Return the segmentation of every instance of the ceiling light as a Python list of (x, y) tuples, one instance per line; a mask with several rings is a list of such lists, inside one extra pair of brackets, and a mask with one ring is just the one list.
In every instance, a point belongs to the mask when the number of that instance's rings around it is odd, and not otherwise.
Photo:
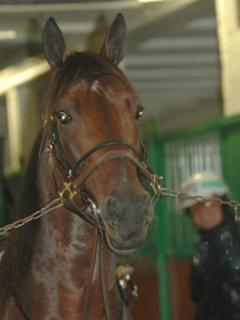
[(49, 71), (49, 66), (47, 62), (42, 58), (37, 57), (33, 58), (29, 58), (19, 66), (9, 67), (5, 69), (0, 72), (0, 95), (4, 94), (9, 90), (13, 88), (24, 84), (32, 80)]
[(12, 39), (16, 38), (16, 31), (12, 30), (5, 30), (3, 31), (4, 30), (0, 31), (0, 40), (7, 39)]

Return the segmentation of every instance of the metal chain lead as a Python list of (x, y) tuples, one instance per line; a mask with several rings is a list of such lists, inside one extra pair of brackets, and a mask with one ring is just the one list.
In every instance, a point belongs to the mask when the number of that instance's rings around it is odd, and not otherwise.
[(196, 196), (190, 195), (187, 194), (174, 191), (167, 188), (161, 188), (161, 196), (174, 197), (181, 200), (194, 200), (198, 203), (204, 203), (208, 206), (216, 204), (221, 205), (226, 205), (232, 208), (236, 211), (237, 211), (240, 206), (240, 202), (235, 200), (231, 200), (227, 201), (217, 197), (212, 198), (200, 196)]
[[(163, 178), (156, 175), (152, 175), (152, 180), (150, 184), (153, 190), (153, 195), (152, 200), (154, 204), (161, 196), (172, 197), (182, 200), (194, 200), (198, 203), (203, 203), (207, 206), (210, 206), (214, 204), (222, 205), (226, 205), (234, 209), (235, 217), (236, 221), (240, 222), (240, 216), (238, 210), (240, 206), (240, 202), (235, 200), (231, 200), (227, 201), (216, 197), (212, 198), (205, 197), (201, 196), (195, 196), (179, 192), (174, 191), (167, 188), (162, 188), (161, 181)], [(1, 228), (0, 229), (0, 236), (6, 236), (10, 230), (19, 228), (32, 221), (40, 219), (43, 216), (56, 209), (64, 206), (63, 198), (59, 197), (51, 201), (46, 206), (26, 217), (18, 220)]]
[(60, 198), (56, 198), (50, 202), (44, 207), (39, 210), (36, 211), (30, 215), (24, 218), (18, 220), (13, 223), (7, 225), (1, 228), (0, 229), (0, 236), (6, 236), (8, 232), (14, 229), (20, 228), (21, 227), (32, 221), (40, 219), (41, 217), (58, 208), (63, 207), (63, 202), (62, 198), (58, 197)]
[(235, 200), (231, 200), (227, 201), (228, 200), (223, 200), (220, 198), (216, 198), (218, 197), (211, 198), (200, 196), (195, 196), (170, 190), (167, 188), (161, 188), (161, 195), (164, 196), (170, 197), (174, 197), (181, 200), (185, 200), (189, 199), (190, 200), (194, 200), (198, 203), (200, 204), (204, 203), (205, 205), (209, 207), (212, 205), (226, 205), (233, 209), (234, 213), (235, 220), (238, 224), (240, 221), (240, 216), (239, 212), (240, 202)]

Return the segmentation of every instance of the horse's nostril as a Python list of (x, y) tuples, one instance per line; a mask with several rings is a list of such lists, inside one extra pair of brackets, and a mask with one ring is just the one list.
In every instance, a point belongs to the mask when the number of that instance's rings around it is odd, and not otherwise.
[(116, 198), (111, 197), (107, 199), (105, 206), (107, 222), (108, 222), (114, 226), (115, 225), (119, 224), (119, 222), (121, 219), (123, 215), (123, 210), (120, 203)]

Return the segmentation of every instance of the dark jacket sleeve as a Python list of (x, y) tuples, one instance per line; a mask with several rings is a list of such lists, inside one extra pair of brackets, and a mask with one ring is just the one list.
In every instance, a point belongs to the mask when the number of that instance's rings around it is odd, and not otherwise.
[(240, 319), (240, 247), (239, 224), (231, 220), (227, 222), (215, 230), (213, 230), (213, 234), (212, 241), (213, 245), (216, 249), (217, 257), (218, 257), (217, 261), (221, 272), (221, 290), (223, 298), (226, 304), (226, 309), (227, 309), (234, 314), (234, 319)]
[(193, 255), (193, 263), (191, 275), (191, 284), (192, 300), (196, 303), (200, 303), (204, 304), (207, 301), (213, 305), (215, 300), (221, 300), (220, 306), (218, 301), (219, 309), (224, 308), (223, 312), (229, 315), (229, 319), (240, 319), (240, 245), (239, 226), (234, 220), (233, 216), (229, 214), (220, 225), (208, 231), (199, 231), (200, 237), (200, 241)]
[(191, 276), (190, 274), (191, 282), (190, 280), (191, 288), (191, 293), (193, 302), (198, 303), (201, 301), (203, 296), (205, 296), (209, 286), (210, 285), (209, 280), (214, 271), (214, 267), (216, 260), (216, 256), (211, 243), (206, 239), (201, 239), (199, 243), (196, 247), (193, 254), (192, 265)]

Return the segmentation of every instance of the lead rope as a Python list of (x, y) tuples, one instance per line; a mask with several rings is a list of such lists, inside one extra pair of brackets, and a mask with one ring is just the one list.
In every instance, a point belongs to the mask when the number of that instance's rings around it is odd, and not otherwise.
[(105, 285), (106, 285), (104, 269), (104, 246), (103, 248), (104, 242), (104, 236), (102, 230), (101, 223), (99, 219), (99, 210), (96, 205), (91, 199), (92, 198), (88, 198), (88, 200), (91, 206), (93, 215), (95, 217), (96, 225), (97, 223), (98, 234), (99, 254), (99, 263), (101, 279), (100, 281), (101, 283), (102, 292), (104, 308), (105, 312), (106, 319), (104, 320), (112, 320), (110, 308), (109, 308)]
[(108, 302), (106, 288), (106, 280), (104, 270), (104, 239), (102, 239), (100, 232), (99, 235), (99, 244), (100, 242), (99, 249), (99, 260), (101, 279), (101, 283), (103, 299), (105, 314), (105, 320), (112, 320), (111, 313)]
[(91, 284), (93, 276), (94, 268), (96, 260), (97, 251), (98, 243), (98, 233), (97, 236), (97, 242), (94, 248), (94, 253), (91, 260), (90, 272), (87, 283), (87, 291), (84, 300), (85, 301), (87, 302), (83, 304), (83, 320), (87, 320), (87, 315), (90, 298), (90, 285), (88, 284)]
[[(99, 254), (99, 263), (101, 279), (100, 281), (101, 283), (102, 292), (104, 308), (105, 312), (105, 320), (112, 320), (111, 314), (111, 310), (109, 306), (108, 301), (106, 286), (106, 280), (104, 270), (105, 254), (104, 245), (105, 247), (104, 237), (99, 219), (99, 216), (97, 207), (94, 202), (90, 199), (89, 200), (89, 201), (92, 207), (92, 211), (94, 216), (95, 217), (98, 229), (98, 234)], [(120, 318), (121, 320), (121, 316), (120, 314)]]

